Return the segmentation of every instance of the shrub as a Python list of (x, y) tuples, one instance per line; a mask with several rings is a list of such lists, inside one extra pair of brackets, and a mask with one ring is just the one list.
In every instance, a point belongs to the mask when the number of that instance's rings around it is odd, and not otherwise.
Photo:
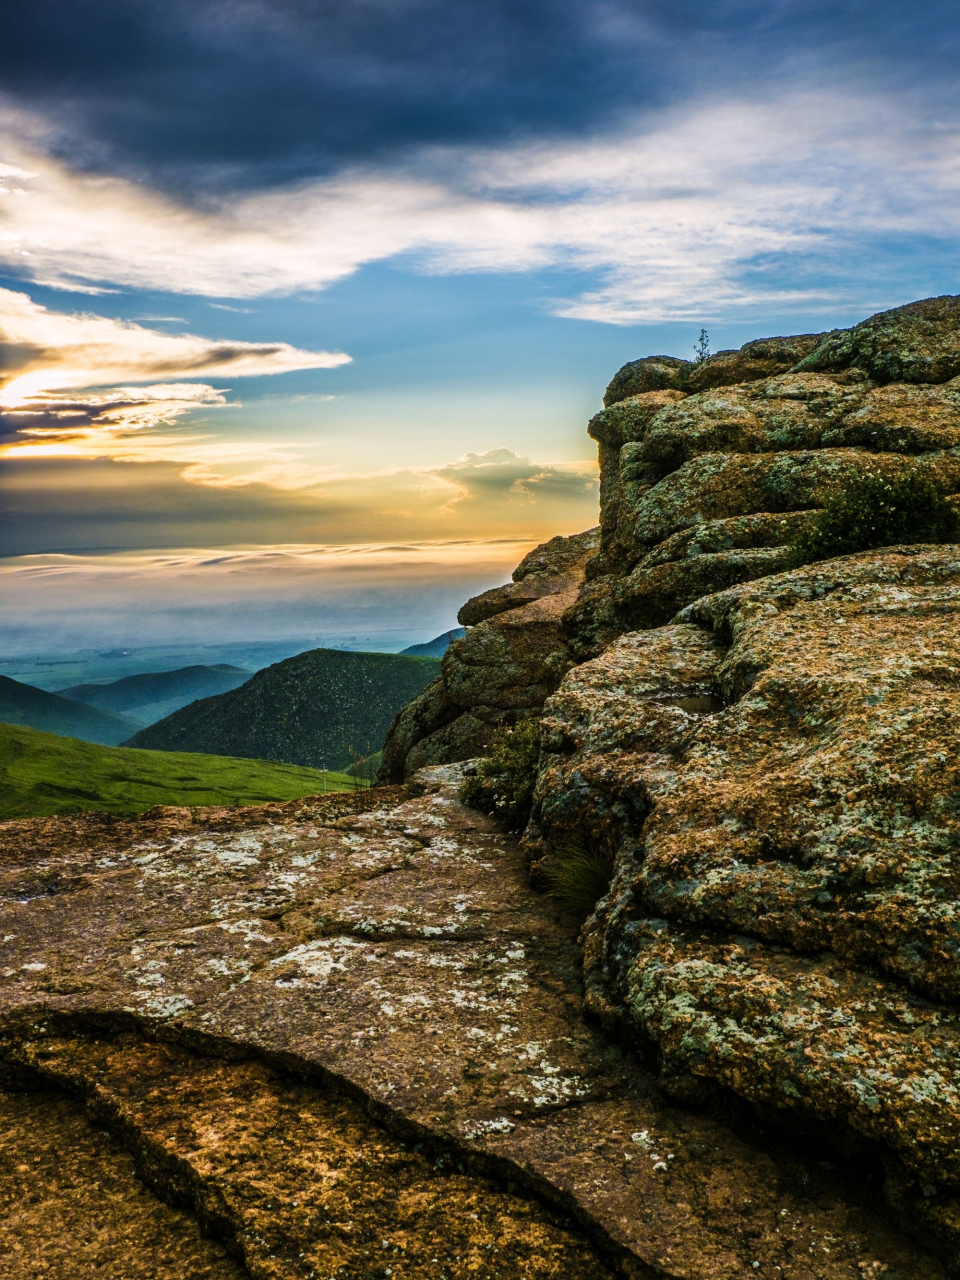
[(796, 567), (815, 561), (898, 544), (941, 543), (960, 539), (960, 517), (928, 479), (915, 473), (894, 480), (874, 473), (865, 473), (853, 479), (828, 499), (824, 507), (807, 527), (801, 531), (791, 544), (790, 565)]
[(497, 817), (506, 829), (518, 832), (522, 831), (530, 817), (540, 751), (540, 722), (538, 718), (528, 717), (498, 731), (488, 756), (480, 763), (476, 776), (467, 780), (461, 792), (461, 799), (466, 804)]
[(568, 911), (582, 921), (591, 914), (599, 900), (607, 891), (614, 872), (616, 847), (612, 840), (602, 838), (588, 844), (571, 842), (554, 846), (541, 865), (539, 873), (546, 885), (548, 892)]

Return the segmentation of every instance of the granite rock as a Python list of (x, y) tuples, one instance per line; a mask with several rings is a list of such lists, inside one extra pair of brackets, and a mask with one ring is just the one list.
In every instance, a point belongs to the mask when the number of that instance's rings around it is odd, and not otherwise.
[(619, 849), (617, 875), (585, 933), (588, 1004), (608, 1026), (631, 1032), (656, 1048), (665, 1086), (678, 1097), (701, 1101), (723, 1087), (758, 1107), (823, 1123), (834, 1144), (883, 1162), (891, 1205), (915, 1217), (951, 1254), (960, 1251), (960, 1053), (956, 857), (960, 842), (960, 775), (956, 771), (955, 728), (960, 710), (960, 548), (918, 547), (863, 554), (760, 579), (696, 601), (672, 625), (624, 636), (598, 658), (572, 670), (546, 708), (535, 821), (548, 842), (615, 840)]
[(826, 335), (820, 334), (765, 338), (748, 342), (739, 349), (719, 352), (694, 365), (687, 373), (683, 389), (692, 393), (706, 390), (710, 388), (751, 382), (785, 372), (803, 358), (812, 352)]
[(630, 362), (623, 366), (610, 382), (602, 399), (605, 408), (631, 397), (648, 392), (680, 388), (685, 375), (692, 367), (691, 361), (669, 356), (649, 356)]
[(388, 734), (377, 780), (383, 783), (403, 781), (420, 767), (467, 759), (481, 754), (490, 744), (498, 726), (538, 712), (574, 660), (562, 627), (563, 614), (575, 601), (584, 580), (586, 563), (599, 547), (599, 531), (595, 529), (567, 538), (557, 537), (531, 551), (514, 573), (512, 582), (467, 601), (458, 617), (468, 629), (464, 637), (450, 645), (443, 658), (441, 678), (398, 714)]
[[(419, 776), (416, 796), (400, 788), (249, 810), (159, 810), (142, 820), (35, 819), (1, 826), (3, 984), (0, 993), (0, 1085), (30, 1098), (42, 1132), (18, 1139), (24, 1152), (55, 1135), (71, 1168), (87, 1139), (59, 1099), (73, 1099), (115, 1145), (83, 1156), (101, 1186), (126, 1182), (111, 1213), (119, 1225), (132, 1198), (130, 1161), (150, 1194), (184, 1211), (225, 1246), (242, 1272), (262, 1280), (301, 1280), (330, 1275), (519, 1280), (553, 1277), (729, 1280), (766, 1273), (794, 1280), (859, 1280), (866, 1273), (904, 1280), (943, 1280), (943, 1268), (896, 1230), (842, 1174), (790, 1148), (773, 1130), (695, 1111), (664, 1096), (643, 1064), (583, 1020), (575, 935), (549, 899), (531, 890), (519, 846), (451, 795), (460, 772), (448, 767)], [(189, 1230), (168, 1261), (154, 1259), (157, 1280), (202, 1274), (228, 1280), (230, 1260), (214, 1254), (204, 1271), (177, 1269), (186, 1250), (205, 1243)], [(21, 1214), (28, 1247), (50, 1227)], [(8, 1195), (23, 1175), (0, 1164), (0, 1190)]]
[(945, 295), (914, 302), (870, 317), (852, 328), (828, 334), (814, 350), (797, 363), (797, 370), (835, 370), (859, 367), (878, 382), (943, 383), (960, 375), (960, 296)]

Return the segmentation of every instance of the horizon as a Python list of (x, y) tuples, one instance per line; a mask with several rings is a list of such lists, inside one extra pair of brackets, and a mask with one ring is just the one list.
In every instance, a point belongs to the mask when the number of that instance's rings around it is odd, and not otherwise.
[(584, 429), (613, 373), (627, 360), (658, 353), (690, 357), (702, 326), (716, 351), (762, 336), (837, 328), (922, 296), (957, 292), (959, 106), (954, 70), (960, 23), (945, 3), (907, 14), (889, 2), (798, 5), (564, 2), (447, 8), (428, 0), (397, 5), (77, 3), (41, 2), (10, 16), (0, 108), (0, 467), (4, 653), (183, 637), (196, 641), (239, 627), (251, 641), (304, 634), (428, 639), (456, 625), (456, 609), (468, 596), (502, 581), (532, 545), (597, 523), (597, 454)]

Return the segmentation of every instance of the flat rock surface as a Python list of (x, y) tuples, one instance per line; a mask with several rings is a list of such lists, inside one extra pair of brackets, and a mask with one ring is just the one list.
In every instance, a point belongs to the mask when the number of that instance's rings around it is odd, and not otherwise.
[(160, 811), (139, 821), (34, 820), (0, 826), (3, 1063), (8, 1086), (72, 1094), (133, 1153), (139, 1174), (162, 1198), (185, 1205), (256, 1277), (397, 1276), (675, 1276), (701, 1280), (763, 1275), (801, 1280), (943, 1276), (940, 1267), (896, 1232), (815, 1152), (803, 1160), (773, 1139), (665, 1100), (647, 1070), (583, 1019), (575, 932), (546, 898), (531, 890), (518, 845), (458, 803), (443, 771), (420, 779), (423, 796), (388, 788), (365, 796), (366, 812), (344, 812), (344, 799), (243, 811)]
[(0, 1093), (0, 1277), (4, 1280), (73, 1280), (77, 1277), (96, 1276), (102, 1280), (153, 1280), (157, 1277), (175, 1277), (179, 1280), (240, 1280), (247, 1272), (228, 1256), (222, 1245), (202, 1235), (194, 1216), (159, 1201), (135, 1176), (134, 1160), (116, 1139), (91, 1123), (82, 1106), (69, 1099), (46, 1094)]

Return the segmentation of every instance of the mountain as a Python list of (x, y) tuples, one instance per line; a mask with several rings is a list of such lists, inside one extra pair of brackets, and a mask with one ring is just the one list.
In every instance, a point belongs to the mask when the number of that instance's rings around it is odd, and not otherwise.
[(162, 750), (181, 750), (251, 757), (296, 764), (342, 768), (351, 764), (351, 751), (364, 755), (378, 751), (395, 713), (419, 693), (439, 672), (439, 661), (430, 658), (321, 649), (314, 649), (264, 669), (234, 691), (194, 702), (130, 738), (127, 745)]
[(30, 727), (50, 733), (80, 738), (90, 742), (111, 745), (119, 744), (139, 726), (135, 721), (40, 689), (0, 675), (0, 722)]
[(157, 804), (182, 806), (256, 804), (351, 788), (355, 782), (339, 774), (257, 760), (184, 753), (169, 753), (99, 745), (0, 722), (0, 819), (75, 813), (90, 810), (127, 814), (141, 813)]
[(400, 652), (404, 655), (441, 658), (451, 643), (462, 638), (466, 633), (464, 627), (458, 627), (442, 634), (428, 642), (412, 645)]
[(193, 701), (233, 690), (247, 681), (252, 673), (248, 670), (227, 664), (194, 665), (168, 671), (137, 674), (106, 683), (82, 683), (59, 691), (60, 696), (117, 714), (129, 714), (142, 727), (154, 723)]

